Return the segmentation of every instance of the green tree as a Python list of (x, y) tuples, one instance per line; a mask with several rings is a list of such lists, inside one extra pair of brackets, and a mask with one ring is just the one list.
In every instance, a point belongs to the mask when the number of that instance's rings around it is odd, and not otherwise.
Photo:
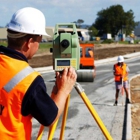
[(80, 29), (81, 25), (82, 24), (84, 23), (84, 20), (80, 19), (78, 19), (77, 21), (77, 25)]
[(110, 8), (104, 9), (102, 10), (97, 13), (97, 17), (94, 24), (91, 26), (94, 26), (98, 31), (99, 29), (99, 34), (97, 35), (101, 35), (100, 36), (104, 34), (105, 33), (111, 33), (113, 37), (120, 31), (123, 31), (127, 35), (131, 33), (131, 32), (134, 28), (136, 24), (134, 21), (134, 14), (132, 10), (130, 10), (126, 12), (124, 10), (122, 6), (120, 5), (114, 5), (112, 6), (108, 7)]
[(97, 36), (98, 32), (98, 31), (94, 26), (90, 26), (92, 27), (89, 27), (89, 30), (88, 28), (90, 36), (92, 37), (93, 36)]
[(85, 21), (81, 19), (77, 19), (79, 20), (72, 22), (75, 23), (77, 28), (81, 28), (81, 24), (85, 23), (83, 22)]

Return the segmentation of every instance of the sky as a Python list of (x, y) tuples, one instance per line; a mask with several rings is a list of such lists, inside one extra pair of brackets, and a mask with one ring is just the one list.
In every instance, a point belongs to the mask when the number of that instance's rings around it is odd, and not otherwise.
[(26, 7), (32, 7), (36, 8), (40, 10), (44, 13), (46, 20), (46, 26), (55, 26), (55, 24), (60, 23), (69, 23), (79, 20), (77, 19), (81, 19), (85, 22), (82, 24), (92, 25), (95, 21), (97, 17), (97, 13), (103, 9), (106, 9), (113, 5), (122, 5), (123, 8), (125, 12), (129, 11), (131, 9), (134, 13), (134, 17), (135, 15), (134, 21), (140, 21), (140, 0), (0, 0), (0, 26), (6, 27), (4, 26), (9, 22), (11, 18), (14, 13), (15, 12), (21, 8)]

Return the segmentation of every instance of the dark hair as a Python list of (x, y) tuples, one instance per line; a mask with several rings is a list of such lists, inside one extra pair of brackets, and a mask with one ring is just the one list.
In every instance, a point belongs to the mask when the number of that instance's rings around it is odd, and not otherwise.
[[(34, 41), (36, 41), (38, 36), (40, 35), (36, 35), (28, 34), (24, 36), (19, 38), (12, 38), (7, 36), (8, 46), (8, 47), (13, 48), (19, 50), (20, 50), (24, 42), (30, 40), (28, 39), (33, 38)], [(12, 34), (18, 34), (19, 32), (14, 31), (7, 29), (7, 33), (8, 32)]]

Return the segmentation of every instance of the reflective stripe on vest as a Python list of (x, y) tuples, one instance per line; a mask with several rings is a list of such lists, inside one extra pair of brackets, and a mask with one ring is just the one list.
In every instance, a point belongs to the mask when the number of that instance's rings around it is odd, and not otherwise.
[(29, 66), (28, 66), (22, 70), (13, 77), (4, 87), (4, 88), (6, 92), (10, 92), (15, 86), (27, 76), (33, 72), (35, 71)]

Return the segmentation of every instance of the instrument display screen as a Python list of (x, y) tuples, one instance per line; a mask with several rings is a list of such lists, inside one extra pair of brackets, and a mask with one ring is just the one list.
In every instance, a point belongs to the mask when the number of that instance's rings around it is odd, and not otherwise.
[(70, 66), (70, 60), (57, 60), (57, 66)]

